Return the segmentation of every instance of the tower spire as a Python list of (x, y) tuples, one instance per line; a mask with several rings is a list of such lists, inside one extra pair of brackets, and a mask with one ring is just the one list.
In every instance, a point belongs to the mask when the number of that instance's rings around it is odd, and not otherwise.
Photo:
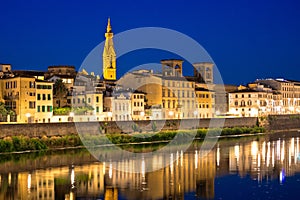
[(110, 22), (110, 18), (108, 18), (107, 31), (105, 34), (105, 38), (106, 38), (105, 44), (103, 52), (103, 76), (105, 80), (116, 80), (116, 54), (114, 49), (113, 40), (113, 34)]
[(110, 16), (108, 19), (107, 29), (107, 33), (111, 32), (112, 30), (110, 22)]

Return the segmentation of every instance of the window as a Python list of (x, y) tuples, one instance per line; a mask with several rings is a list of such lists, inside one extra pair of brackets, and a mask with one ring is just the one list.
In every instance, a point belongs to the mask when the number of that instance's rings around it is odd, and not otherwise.
[(48, 100), (51, 100), (51, 94), (48, 94)]
[(234, 104), (236, 106), (238, 106), (238, 101), (235, 101)]
[(37, 94), (37, 100), (41, 100), (41, 95), (39, 94)]
[(78, 97), (77, 102), (79, 105), (80, 103), (80, 99)]
[(248, 102), (249, 107), (250, 106), (252, 105), (252, 101), (250, 99)]
[(88, 103), (91, 103), (91, 98), (88, 98)]
[(31, 81), (29, 81), (29, 88), (35, 88), (35, 83)]
[(96, 102), (99, 103), (99, 96), (96, 96)]
[(43, 100), (46, 100), (46, 94), (43, 94)]
[(52, 112), (52, 106), (47, 106), (47, 112)]
[(238, 98), (238, 95), (235, 95), (235, 98)]
[(96, 108), (96, 112), (99, 112), (99, 107), (97, 106)]
[(45, 106), (42, 106), (42, 112), (45, 112)]
[(245, 105), (245, 101), (243, 99), (241, 102), (241, 106), (244, 107)]
[(37, 106), (37, 112), (40, 112), (40, 106)]
[(35, 107), (35, 102), (33, 101), (29, 101), (29, 107), (30, 109), (34, 109)]

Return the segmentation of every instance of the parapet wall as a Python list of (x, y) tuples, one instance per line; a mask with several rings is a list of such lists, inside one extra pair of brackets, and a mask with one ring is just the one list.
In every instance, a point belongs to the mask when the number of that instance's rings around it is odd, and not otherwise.
[(77, 134), (79, 130), (81, 133), (85, 133), (98, 134), (101, 132), (112, 133), (123, 133), (121, 132), (130, 133), (134, 131), (132, 127), (135, 122), (137, 125), (137, 129), (142, 129), (142, 131), (152, 131), (154, 123), (158, 130), (166, 130), (189, 129), (197, 128), (220, 127), (223, 123), (225, 127), (254, 127), (257, 123), (257, 118), (253, 117), (247, 118), (238, 118), (216, 119), (211, 120), (209, 119), (198, 119), (170, 120), (142, 121), (129, 122), (125, 121), (97, 122), (83, 122), (49, 123), (42, 123), (20, 124), (0, 124), (0, 138), (5, 138), (3, 137), (22, 135), (30, 137), (42, 137), (43, 135), (52, 136), (62, 136), (64, 135)]
[(268, 129), (271, 130), (283, 130), (296, 129), (300, 129), (300, 115), (298, 114), (294, 114), (292, 115), (269, 115), (267, 119), (268, 121)]

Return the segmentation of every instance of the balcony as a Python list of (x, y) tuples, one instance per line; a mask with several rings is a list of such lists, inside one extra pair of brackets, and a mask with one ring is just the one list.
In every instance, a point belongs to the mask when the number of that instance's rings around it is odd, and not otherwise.
[(18, 100), (19, 99), (19, 95), (8, 95), (10, 96), (5, 95), (4, 98), (4, 100)]

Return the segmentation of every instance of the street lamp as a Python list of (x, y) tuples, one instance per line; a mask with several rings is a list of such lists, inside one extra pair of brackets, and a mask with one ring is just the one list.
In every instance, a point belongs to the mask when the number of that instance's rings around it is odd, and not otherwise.
[(112, 119), (112, 112), (108, 112), (107, 115), (109, 119), (110, 122)]
[(169, 111), (169, 113), (168, 113), (170, 117), (173, 117), (174, 113), (173, 111)]
[(74, 118), (74, 112), (70, 112), (69, 114), (70, 120), (71, 121), (73, 122)]
[(31, 116), (31, 114), (30, 113), (26, 113), (25, 115), (27, 118), (27, 123), (29, 123), (29, 119)]
[(146, 112), (142, 111), (141, 110), (140, 115), (142, 118), (143, 119), (145, 115), (145, 113)]
[(198, 118), (198, 113), (199, 112), (195, 111), (192, 113), (194, 114), (194, 118)]

